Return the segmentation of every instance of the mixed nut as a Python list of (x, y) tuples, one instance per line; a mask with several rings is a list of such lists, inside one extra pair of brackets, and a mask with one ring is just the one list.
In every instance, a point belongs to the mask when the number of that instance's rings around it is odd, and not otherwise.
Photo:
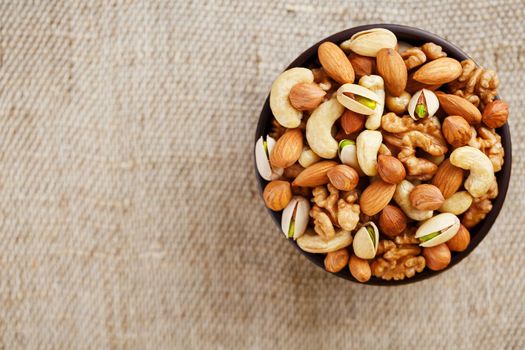
[(509, 112), (507, 102), (495, 99), (499, 82), (496, 72), (479, 67), (471, 60), (459, 61), (448, 56), (439, 45), (429, 42), (417, 48), (398, 41), (394, 33), (382, 27), (359, 32), (339, 45), (326, 41), (318, 47), (318, 65), (293, 68), (282, 73), (271, 86), (270, 105), (274, 118), (271, 133), (258, 139), (255, 146), (256, 163), (260, 176), (268, 182), (262, 194), (267, 207), (275, 211), (282, 211), (282, 232), (306, 252), (324, 254), (326, 271), (339, 272), (347, 266), (355, 280), (366, 283), (372, 276), (386, 280), (399, 280), (412, 277), (426, 268), (436, 271), (448, 267), (454, 252), (464, 251), (470, 243), (469, 230), (486, 217), (499, 190), (495, 175), (503, 167), (504, 149), (496, 129), (506, 124)]

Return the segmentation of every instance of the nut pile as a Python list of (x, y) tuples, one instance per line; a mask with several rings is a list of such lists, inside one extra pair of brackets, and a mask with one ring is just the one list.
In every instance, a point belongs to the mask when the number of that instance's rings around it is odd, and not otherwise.
[(387, 29), (377, 28), (357, 33), (340, 45), (324, 41), (317, 50), (320, 66), (292, 68), (282, 73), (271, 86), (270, 105), (274, 118), (270, 134), (257, 140), (255, 147), (256, 164), (261, 177), (268, 181), (263, 194), (267, 208), (282, 212), (282, 232), (306, 252), (325, 254), (325, 270), (336, 273), (347, 267), (355, 279), (363, 283), (374, 277), (386, 280), (411, 278), (426, 268), (436, 271), (447, 268), (454, 252), (464, 251), (470, 243), (470, 229), (486, 217), (498, 192), (495, 174), (503, 166), (504, 150), (496, 129), (506, 124), (509, 112), (507, 102), (495, 99), (499, 82), (495, 72), (478, 67), (470, 59), (461, 62), (447, 56), (440, 46), (430, 42), (416, 48), (399, 42), (395, 35)]

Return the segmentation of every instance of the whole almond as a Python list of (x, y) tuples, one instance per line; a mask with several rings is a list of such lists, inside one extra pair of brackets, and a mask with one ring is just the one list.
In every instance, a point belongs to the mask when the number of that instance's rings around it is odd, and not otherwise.
[(424, 84), (417, 81), (413, 78), (415, 72), (413, 72), (409, 74), (406, 87), (406, 91), (411, 94), (413, 94), (420, 90), (425, 89), (429, 90), (434, 91), (438, 89), (442, 86), (442, 84), (438, 84), (430, 85)]
[(294, 164), (299, 158), (302, 152), (303, 148), (303, 139), (302, 130), (298, 129), (291, 129), (283, 134), (277, 141), (270, 155), (270, 163), (273, 167), (278, 168), (286, 168)]
[(447, 94), (440, 92), (436, 92), (436, 96), (438, 97), (441, 108), (449, 115), (458, 115), (464, 118), (468, 123), (472, 125), (479, 124), (482, 118), (481, 113), (478, 108), (469, 101), (459, 96), (451, 94)]
[(384, 208), (386, 207), (392, 198), (396, 188), (396, 185), (387, 183), (380, 179), (378, 179), (371, 184), (365, 189), (361, 195), (360, 200), (361, 211), (368, 216), (372, 216), (380, 212)]
[(359, 176), (356, 170), (347, 165), (341, 164), (334, 167), (327, 172), (327, 175), (331, 184), (339, 190), (344, 191), (349, 191), (355, 188), (359, 181)]
[(471, 128), (469, 124), (463, 117), (459, 116), (448, 116), (443, 122), (442, 128), (443, 134), (448, 143), (455, 147), (459, 147), (467, 145), (470, 140), (472, 133)]
[(327, 254), (324, 260), (325, 269), (330, 272), (336, 273), (340, 271), (348, 264), (349, 260), (349, 254), (348, 249), (344, 248), (339, 250), (327, 253)]
[(263, 198), (267, 207), (275, 211), (279, 211), (284, 209), (288, 205), (292, 198), (292, 193), (290, 183), (286, 181), (275, 180), (268, 183), (265, 188), (263, 192)]
[(340, 120), (341, 126), (346, 134), (351, 134), (355, 132), (358, 132), (364, 129), (366, 118), (364, 115), (354, 112), (350, 110), (345, 110)]
[(289, 97), (291, 105), (295, 108), (302, 111), (315, 109), (323, 100), (326, 93), (320, 86), (314, 83), (301, 83), (294, 85), (290, 91)]
[(343, 51), (336, 44), (329, 42), (323, 42), (318, 49), (318, 57), (321, 64), (329, 76), (336, 81), (342, 84), (354, 82), (355, 76), (352, 65)]
[(406, 172), (404, 167), (402, 163), (395, 157), (388, 155), (379, 155), (378, 158), (377, 169), (378, 173), (382, 180), (388, 183), (393, 184), (399, 184), (406, 176)]
[(445, 200), (439, 188), (433, 185), (429, 184), (421, 184), (414, 187), (414, 189), (410, 192), (409, 197), (411, 203), (414, 208), (421, 210), (435, 210), (439, 209)]
[(501, 100), (494, 100), (485, 106), (483, 111), (482, 120), (484, 124), (491, 128), (498, 128), (504, 125), (507, 121), (509, 113), (509, 108), (507, 103)]
[(372, 57), (368, 57), (359, 55), (354, 53), (349, 56), (348, 57), (351, 63), (357, 78), (361, 78), (362, 76), (369, 75), (373, 74), (376, 68), (376, 60)]
[(457, 233), (449, 240), (446, 243), (448, 247), (451, 251), (460, 252), (466, 250), (470, 242), (470, 234), (468, 230), (465, 226), (461, 225)]
[(463, 182), (464, 176), (464, 172), (462, 169), (455, 166), (451, 164), (449, 159), (445, 159), (439, 166), (437, 171), (432, 180), (432, 184), (438, 188), (441, 192), (444, 198), (447, 199), (455, 193), (459, 189)]
[(349, 264), (349, 269), (353, 277), (360, 282), (364, 282), (368, 281), (371, 277), (371, 268), (367, 260), (362, 259), (352, 254)]
[(292, 184), (293, 186), (310, 187), (314, 187), (326, 184), (330, 181), (327, 175), (327, 172), (338, 164), (337, 162), (333, 161), (321, 161), (316, 163), (315, 163), (302, 171), (295, 179)]
[(452, 81), (458, 78), (462, 74), (463, 69), (459, 61), (449, 57), (442, 57), (425, 64), (415, 72), (413, 78), (417, 81), (424, 84), (431, 85), (444, 84)]
[(392, 205), (387, 205), (381, 212), (379, 219), (379, 226), (381, 233), (391, 238), (399, 235), (404, 232), (407, 226), (407, 218), (403, 211), (397, 207)]
[(407, 71), (405, 63), (399, 53), (393, 49), (389, 48), (383, 48), (378, 53), (376, 58), (377, 62), (377, 69), (379, 73), (383, 78), (387, 89), (390, 94), (394, 96), (399, 97), (405, 90), (407, 82)]

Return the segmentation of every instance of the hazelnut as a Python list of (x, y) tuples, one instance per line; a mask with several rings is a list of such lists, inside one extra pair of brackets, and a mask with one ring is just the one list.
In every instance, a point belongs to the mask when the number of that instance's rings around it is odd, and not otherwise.
[(413, 207), (420, 210), (435, 210), (439, 209), (445, 200), (440, 190), (436, 186), (428, 184), (417, 185), (410, 193), (409, 196), (410, 201)]
[(368, 281), (371, 277), (371, 269), (369, 264), (367, 260), (361, 259), (354, 255), (350, 256), (349, 268), (351, 273), (354, 278), (360, 282), (364, 282)]
[(379, 219), (379, 226), (381, 233), (391, 238), (399, 235), (404, 232), (407, 226), (407, 218), (403, 211), (397, 207), (392, 205), (387, 205), (381, 212)]
[(426, 262), (426, 266), (430, 269), (434, 271), (438, 271), (443, 269), (447, 267), (451, 260), (451, 253), (448, 247), (445, 243), (443, 243), (436, 246), (423, 248), (423, 252), (422, 253), (424, 257)]
[(482, 122), (490, 128), (498, 128), (504, 125), (507, 121), (509, 112), (507, 103), (501, 100), (495, 100), (485, 106), (482, 116)]
[(376, 67), (376, 60), (371, 57), (362, 56), (357, 54), (352, 54), (348, 57), (353, 67), (355, 74), (357, 78), (364, 76), (374, 74)]
[(327, 175), (331, 184), (337, 189), (343, 191), (350, 191), (356, 187), (359, 181), (359, 176), (356, 170), (347, 165), (341, 164), (334, 167), (327, 172)]
[(342, 128), (346, 134), (351, 134), (355, 132), (358, 132), (364, 129), (365, 123), (365, 116), (357, 113), (350, 110), (346, 110), (341, 117), (340, 122)]
[(295, 108), (299, 110), (311, 110), (316, 108), (323, 100), (326, 93), (320, 86), (314, 83), (298, 83), (292, 87), (289, 94), (289, 98), (291, 105)]
[(292, 195), (290, 183), (286, 181), (279, 180), (275, 180), (268, 183), (265, 188), (263, 192), (263, 198), (265, 202), (267, 207), (275, 211), (279, 211), (285, 208), (292, 199)]
[(332, 252), (327, 253), (324, 261), (325, 269), (330, 272), (336, 273), (340, 271), (348, 264), (349, 258), (349, 254), (346, 248), (345, 248)]
[(406, 176), (406, 172), (404, 167), (402, 163), (395, 157), (387, 155), (378, 155), (377, 169), (378, 173), (382, 180), (390, 184), (399, 184)]
[(448, 143), (455, 147), (459, 147), (464, 146), (468, 143), (471, 137), (472, 132), (469, 123), (465, 119), (460, 116), (450, 116), (444, 119), (442, 128), (444, 136)]
[(470, 242), (470, 234), (466, 227), (462, 225), (460, 225), (460, 227), (457, 233), (449, 240), (446, 243), (448, 247), (451, 251), (460, 252), (464, 251), (468, 246)]

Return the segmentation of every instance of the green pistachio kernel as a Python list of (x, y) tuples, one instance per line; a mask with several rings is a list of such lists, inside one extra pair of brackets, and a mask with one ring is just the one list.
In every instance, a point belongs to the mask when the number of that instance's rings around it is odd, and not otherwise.
[(373, 110), (376, 108), (376, 102), (368, 98), (361, 96), (356, 96), (355, 99), (356, 101), (369, 108)]
[(295, 224), (293, 220), (290, 225), (290, 227), (288, 233), (288, 238), (292, 238), (294, 234), (295, 228)]
[(427, 111), (426, 106), (422, 104), (417, 104), (415, 110), (416, 115), (420, 118), (423, 118), (427, 116), (428, 115)]
[(425, 242), (430, 240), (434, 238), (440, 234), (442, 232), (438, 231), (437, 231), (421, 237), (419, 237), (419, 239), (421, 242)]
[(374, 246), (375, 246), (376, 243), (375, 234), (374, 230), (372, 226), (367, 226), (366, 229), (372, 241)]
[(268, 148), (267, 141), (263, 141), (263, 147), (266, 155), (268, 155)]
[(339, 150), (342, 151), (344, 147), (348, 146), (349, 145), (355, 145), (355, 142), (351, 140), (347, 139), (344, 139), (339, 142)]

